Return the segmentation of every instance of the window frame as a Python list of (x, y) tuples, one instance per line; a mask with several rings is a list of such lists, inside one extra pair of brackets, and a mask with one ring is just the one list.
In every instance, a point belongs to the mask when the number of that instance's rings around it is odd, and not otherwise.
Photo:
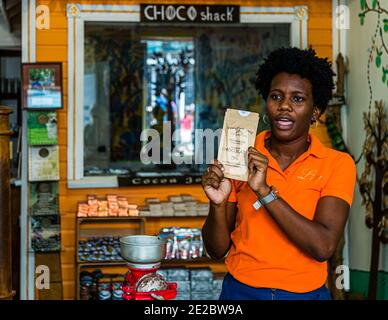
[[(86, 22), (121, 22), (140, 23), (140, 5), (106, 5), (84, 4), (67, 4), (68, 30), (68, 106), (67, 135), (68, 139), (67, 148), (67, 180), (68, 188), (118, 188), (118, 181), (117, 176), (84, 176), (84, 128), (83, 124), (84, 108), (83, 104), (84, 54), (84, 30)], [(240, 6), (240, 24), (248, 23), (263, 24), (290, 24), (290, 45), (301, 48), (307, 48), (307, 30), (308, 6), (280, 7), (254, 7)]]

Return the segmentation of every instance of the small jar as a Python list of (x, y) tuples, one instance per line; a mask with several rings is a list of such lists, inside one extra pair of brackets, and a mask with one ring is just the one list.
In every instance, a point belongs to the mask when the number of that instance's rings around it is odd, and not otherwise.
[(110, 291), (106, 290), (103, 290), (99, 292), (99, 300), (109, 300), (111, 299), (111, 295)]

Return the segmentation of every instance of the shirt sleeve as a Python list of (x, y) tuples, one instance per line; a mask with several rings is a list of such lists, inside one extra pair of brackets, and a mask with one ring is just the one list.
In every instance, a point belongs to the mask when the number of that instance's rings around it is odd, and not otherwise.
[(353, 198), (356, 179), (356, 167), (353, 159), (346, 153), (342, 153), (334, 162), (335, 166), (333, 171), (329, 179), (323, 189), (321, 193), (321, 197), (328, 196), (332, 196), (340, 198), (347, 202), (351, 206)]
[(235, 180), (231, 179), (231, 184), (232, 188), (228, 199), (228, 202), (237, 202), (237, 196), (236, 191)]

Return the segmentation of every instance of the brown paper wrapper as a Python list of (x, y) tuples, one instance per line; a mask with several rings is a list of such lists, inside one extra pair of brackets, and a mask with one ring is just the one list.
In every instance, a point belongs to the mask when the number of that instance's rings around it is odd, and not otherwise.
[(247, 152), (248, 148), (254, 146), (259, 120), (259, 114), (251, 112), (232, 109), (227, 109), (225, 116), (218, 154), (218, 159), (223, 165), (225, 169), (223, 174), (227, 178), (234, 179), (243, 181), (247, 181), (248, 177), (248, 161)]

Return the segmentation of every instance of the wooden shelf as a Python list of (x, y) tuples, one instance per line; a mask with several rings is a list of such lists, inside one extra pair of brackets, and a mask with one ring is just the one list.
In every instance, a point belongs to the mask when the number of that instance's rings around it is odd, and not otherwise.
[(129, 216), (123, 217), (113, 216), (115, 217), (110, 216), (106, 217), (96, 217), (76, 218), (76, 242), (75, 246), (76, 262), (75, 278), (76, 282), (76, 296), (79, 300), (80, 282), (80, 276), (81, 268), (97, 266), (103, 267), (116, 266), (126, 266), (127, 262), (125, 261), (82, 261), (78, 260), (79, 244), (80, 237), (101, 236), (113, 235), (118, 236), (125, 230), (122, 226), (119, 228), (114, 228), (110, 231), (109, 226), (102, 228), (93, 228), (93, 225), (105, 223), (113, 225), (117, 224), (121, 225), (126, 223), (131, 224), (137, 224), (136, 233), (144, 234), (145, 228), (145, 221), (144, 217), (135, 216), (137, 217)]
[(162, 261), (162, 266), (164, 265), (179, 264), (183, 264), (190, 263), (188, 264), (196, 263), (200, 264), (205, 263), (224, 263), (224, 260), (214, 260), (210, 258), (206, 257), (200, 257), (202, 258), (190, 259), (167, 259)]
[(162, 218), (163, 219), (168, 218), (172, 219), (170, 218), (180, 218), (184, 219), (193, 218), (205, 218), (208, 216), (202, 215), (203, 216), (197, 215), (195, 216), (191, 215), (193, 216), (188, 215), (190, 216), (142, 216), (146, 219), (158, 219)]
[(145, 217), (135, 216), (137, 217), (131, 216), (109, 216), (107, 217), (77, 217), (77, 221), (80, 223), (87, 221), (112, 221), (131, 220), (143, 220), (144, 218)]
[(82, 267), (93, 266), (123, 266), (127, 265), (128, 262), (124, 260), (125, 261), (77, 261), (77, 264)]
[(77, 217), (77, 221), (81, 222), (88, 221), (101, 221), (118, 220), (116, 221), (125, 220), (135, 220), (146, 219), (144, 220), (152, 219), (179, 218), (185, 219), (190, 218), (206, 218), (206, 215), (197, 215), (195, 216), (127, 216), (129, 217), (122, 216), (118, 216), (98, 217)]
[[(163, 260), (161, 261), (162, 265), (180, 264), (193, 263), (222, 263), (225, 261), (223, 260), (214, 260), (210, 258), (206, 257), (200, 257), (202, 258), (190, 259), (169, 259)], [(116, 266), (127, 265), (128, 262), (124, 260), (125, 261), (77, 261), (77, 263), (81, 266)]]

